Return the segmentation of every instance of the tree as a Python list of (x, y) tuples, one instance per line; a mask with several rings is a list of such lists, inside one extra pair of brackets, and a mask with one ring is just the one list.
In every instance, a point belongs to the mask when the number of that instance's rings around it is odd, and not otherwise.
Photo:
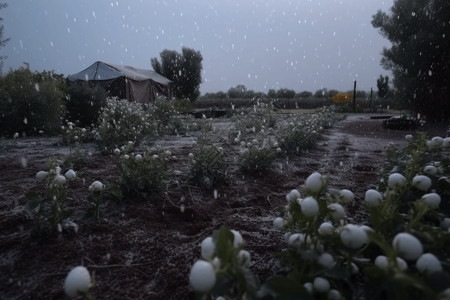
[(303, 91), (301, 92), (297, 95), (296, 96), (300, 98), (308, 98), (312, 97), (313, 93), (309, 91)]
[(377, 79), (378, 96), (384, 99), (389, 91), (389, 77), (380, 75), (379, 79)]
[(375, 28), (379, 28), (381, 34), (389, 40), (392, 44), (391, 48), (384, 48), (381, 64), (385, 69), (393, 71), (393, 83), (397, 94), (402, 102), (411, 107), (416, 112), (427, 116), (430, 120), (435, 121), (442, 119), (450, 115), (450, 104), (448, 98), (450, 91), (450, 42), (449, 36), (450, 18), (450, 1), (446, 0), (395, 0), (389, 15), (379, 10), (373, 17), (372, 24)]
[[(6, 44), (10, 39), (10, 38), (3, 39), (4, 27), (3, 25), (0, 25), (0, 48), (4, 47)], [(8, 6), (7, 5), (6, 3), (0, 3), (0, 10)], [(0, 62), (3, 62), (1, 61), (7, 57), (4, 56), (0, 56)], [(0, 24), (3, 20), (4, 19), (0, 17)]]
[(290, 90), (285, 88), (283, 88), (277, 91), (277, 97), (279, 98), (283, 98), (290, 99), (294, 98), (295, 94), (295, 92), (294, 90)]
[(247, 88), (243, 85), (238, 85), (235, 87), (231, 87), (228, 91), (227, 93), (229, 98), (234, 98), (232, 99), (241, 98), (245, 98), (245, 97), (247, 93)]
[(188, 98), (192, 101), (196, 100), (200, 94), (199, 86), (200, 86), (202, 79), (201, 80), (202, 62), (203, 58), (200, 52), (183, 46), (181, 54), (174, 50), (163, 50), (160, 54), (161, 63), (156, 57), (151, 59), (151, 64), (155, 72), (164, 76), (171, 80), (175, 86), (175, 96), (178, 98)]

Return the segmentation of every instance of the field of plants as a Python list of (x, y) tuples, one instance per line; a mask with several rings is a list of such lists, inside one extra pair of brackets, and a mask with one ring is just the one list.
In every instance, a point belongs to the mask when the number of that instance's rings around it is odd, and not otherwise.
[(371, 114), (342, 115), (334, 107), (325, 107), (309, 114), (280, 114), (268, 104), (256, 103), (250, 107), (235, 109), (225, 117), (213, 119), (180, 115), (170, 103), (158, 102), (153, 106), (146, 107), (116, 99), (108, 99), (96, 125), (82, 127), (73, 120), (65, 120), (61, 136), (14, 137), (0, 140), (0, 299), (59, 299), (83, 295), (89, 299), (341, 299), (450, 299), (450, 140), (447, 136), (448, 125), (419, 128), (427, 133), (383, 129), (381, 119), (371, 119)]

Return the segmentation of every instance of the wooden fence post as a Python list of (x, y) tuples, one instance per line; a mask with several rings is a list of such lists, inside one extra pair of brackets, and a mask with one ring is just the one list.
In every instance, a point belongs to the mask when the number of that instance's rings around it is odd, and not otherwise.
[(356, 112), (356, 83), (357, 83), (355, 79), (354, 83), (353, 98), (353, 111)]

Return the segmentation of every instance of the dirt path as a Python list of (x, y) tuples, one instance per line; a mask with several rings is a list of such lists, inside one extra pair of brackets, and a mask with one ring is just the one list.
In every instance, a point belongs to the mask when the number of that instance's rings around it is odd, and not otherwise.
[[(191, 266), (200, 256), (199, 243), (222, 225), (240, 231), (252, 256), (251, 268), (263, 280), (275, 271), (279, 265), (273, 255), (285, 245), (280, 233), (273, 229), (272, 220), (277, 215), (276, 208), (285, 204), (285, 194), (305, 181), (307, 176), (315, 171), (330, 175), (330, 186), (351, 189), (357, 197), (349, 211), (349, 216), (356, 221), (364, 219), (358, 209), (365, 191), (378, 181), (377, 173), (383, 162), (383, 149), (390, 142), (403, 144), (405, 131), (392, 132), (382, 129), (380, 120), (371, 120), (368, 115), (353, 115), (327, 131), (315, 149), (297, 156), (278, 158), (268, 172), (248, 175), (236, 171), (230, 172), (228, 182), (214, 191), (202, 192), (183, 185), (183, 175), (173, 175), (168, 192), (162, 195), (150, 198), (143, 202), (123, 204), (110, 201), (102, 207), (103, 217), (99, 220), (83, 220), (81, 212), (87, 210), (87, 186), (94, 180), (109, 178), (117, 173), (111, 157), (103, 156), (88, 145), (93, 153), (85, 166), (77, 171), (86, 182), (79, 181), (71, 185), (69, 207), (81, 213), (74, 214), (74, 220), (79, 226), (78, 232), (39, 240), (29, 238), (32, 222), (23, 214), (24, 194), (36, 185), (34, 178), (36, 172), (46, 168), (50, 155), (67, 153), (68, 149), (58, 145), (58, 139), (28, 139), (16, 141), (3, 141), (0, 150), (0, 299), (64, 299), (62, 285), (67, 272), (76, 265), (82, 264), (95, 274), (96, 284), (94, 292), (98, 299), (193, 299), (194, 294), (188, 284), (188, 274)], [(186, 173), (187, 154), (192, 151), (194, 138), (190, 137), (179, 139), (168, 137), (164, 144), (178, 158), (170, 163), (171, 169)], [(217, 131), (217, 135), (226, 135), (225, 128)]]

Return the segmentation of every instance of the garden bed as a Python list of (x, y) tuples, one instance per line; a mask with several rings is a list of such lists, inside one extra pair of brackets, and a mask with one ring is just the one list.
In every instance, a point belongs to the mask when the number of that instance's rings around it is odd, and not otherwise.
[[(64, 299), (63, 282), (70, 269), (78, 265), (84, 265), (94, 274), (96, 283), (93, 291), (97, 299), (194, 299), (194, 293), (189, 284), (188, 274), (192, 265), (199, 257), (201, 241), (223, 225), (241, 232), (248, 250), (252, 253), (251, 269), (264, 281), (280, 267), (274, 253), (286, 246), (281, 233), (272, 226), (273, 219), (278, 215), (276, 207), (286, 204), (285, 194), (302, 183), (314, 171), (330, 175), (330, 185), (340, 189), (350, 189), (356, 196), (348, 211), (349, 219), (356, 223), (366, 219), (360, 208), (366, 190), (378, 182), (378, 173), (385, 159), (384, 148), (390, 143), (405, 145), (405, 134), (416, 134), (412, 131), (395, 131), (382, 128), (382, 119), (371, 119), (369, 115), (349, 115), (346, 119), (327, 130), (314, 149), (294, 155), (277, 157), (269, 170), (243, 173), (231, 163), (225, 183), (210, 191), (202, 190), (187, 183), (189, 154), (199, 133), (193, 133), (186, 137), (163, 136), (156, 143), (171, 151), (173, 157), (167, 164), (172, 171), (167, 192), (143, 198), (140, 202), (120, 203), (110, 200), (101, 206), (102, 216), (99, 220), (84, 219), (81, 212), (88, 208), (88, 187), (92, 181), (113, 178), (117, 173), (114, 157), (102, 155), (92, 144), (86, 144), (85, 149), (92, 153), (86, 164), (77, 170), (80, 180), (71, 184), (68, 207), (76, 212), (72, 218), (78, 225), (78, 229), (61, 235), (37, 239), (30, 238), (32, 222), (24, 212), (25, 193), (37, 186), (35, 175), (40, 170), (47, 169), (49, 157), (68, 154), (69, 148), (60, 144), (60, 138), (20, 138), (16, 140), (2, 140), (0, 146), (0, 283), (0, 299)], [(227, 135), (228, 126), (217, 126), (216, 130), (210, 131), (208, 138), (216, 142)], [(226, 143), (223, 150), (231, 157), (237, 153), (236, 147)], [(445, 136), (447, 128), (429, 127), (433, 134)]]

